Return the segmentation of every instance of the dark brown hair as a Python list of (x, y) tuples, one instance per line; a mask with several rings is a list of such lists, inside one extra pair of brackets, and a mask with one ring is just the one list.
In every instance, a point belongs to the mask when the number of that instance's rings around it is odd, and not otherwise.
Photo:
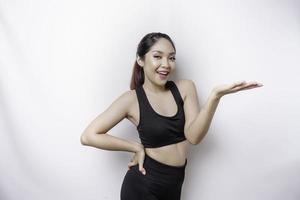
[[(144, 36), (139, 43), (137, 48), (136, 57), (138, 56), (143, 60), (145, 59), (145, 55), (150, 49), (160, 38), (164, 38), (170, 41), (176, 53), (175, 45), (169, 36), (167, 34), (158, 32), (151, 32), (153, 33), (149, 33)], [(138, 86), (143, 85), (144, 81), (144, 72), (143, 67), (142, 67), (138, 64), (136, 60), (135, 60), (134, 64), (133, 69), (131, 80), (130, 87), (131, 90), (136, 89)]]

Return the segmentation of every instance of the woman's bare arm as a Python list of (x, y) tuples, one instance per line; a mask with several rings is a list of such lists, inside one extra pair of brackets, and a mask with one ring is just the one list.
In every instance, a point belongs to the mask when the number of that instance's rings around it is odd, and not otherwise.
[(184, 88), (187, 92), (186, 99), (184, 105), (186, 120), (185, 129), (186, 138), (193, 144), (197, 144), (201, 141), (208, 131), (209, 128), (216, 110), (222, 96), (244, 90), (246, 90), (263, 86), (262, 84), (255, 81), (250, 82), (242, 81), (236, 82), (232, 84), (224, 84), (214, 87), (207, 100), (200, 112), (199, 111), (199, 105), (197, 95), (196, 87), (192, 80), (184, 80)]
[(185, 128), (185, 133), (187, 138), (189, 138), (190, 142), (195, 145), (200, 143), (208, 131), (209, 128), (216, 110), (219, 103), (220, 99), (214, 92), (211, 93), (205, 103), (201, 109), (200, 111), (199, 107), (199, 103), (198, 100), (196, 87), (193, 81), (189, 80), (188, 81), (186, 85), (187, 90), (186, 103), (185, 102), (187, 113), (186, 112), (187, 118), (187, 122)]
[(97, 116), (85, 129), (80, 138), (81, 144), (94, 147), (105, 150), (135, 152), (139, 151), (143, 149), (143, 145), (137, 142), (127, 140), (110, 135), (108, 131), (127, 116), (129, 107), (133, 101), (132, 94), (133, 90), (125, 92), (121, 95), (102, 113)]
[(216, 93), (211, 93), (209, 97), (201, 110), (199, 104), (197, 94), (196, 86), (192, 80), (183, 80), (183, 86), (187, 94), (184, 105), (185, 115), (186, 121), (184, 130), (186, 137), (190, 143), (195, 145), (199, 143), (203, 139), (207, 132), (209, 128), (220, 99), (214, 94)]

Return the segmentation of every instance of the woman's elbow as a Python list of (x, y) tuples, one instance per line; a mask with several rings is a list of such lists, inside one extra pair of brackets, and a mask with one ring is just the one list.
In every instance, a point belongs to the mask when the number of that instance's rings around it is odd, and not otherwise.
[(83, 133), (80, 137), (80, 143), (83, 145), (88, 145), (89, 144), (88, 140), (89, 142), (89, 137), (87, 133)]
[(192, 145), (197, 145), (198, 143), (192, 140), (188, 140), (188, 142)]

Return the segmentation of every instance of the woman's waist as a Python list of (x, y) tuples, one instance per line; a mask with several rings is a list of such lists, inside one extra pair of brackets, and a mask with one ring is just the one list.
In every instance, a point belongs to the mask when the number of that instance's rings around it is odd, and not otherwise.
[(164, 147), (150, 148), (145, 148), (145, 152), (148, 156), (161, 163), (172, 166), (182, 166), (185, 164), (187, 157), (187, 149), (185, 145), (171, 144), (173, 145), (162, 146)]

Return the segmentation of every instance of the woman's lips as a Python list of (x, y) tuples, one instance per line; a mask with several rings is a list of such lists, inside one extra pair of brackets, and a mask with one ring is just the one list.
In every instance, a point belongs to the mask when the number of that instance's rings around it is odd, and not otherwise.
[(169, 73), (165, 74), (160, 74), (162, 73), (157, 72), (161, 80), (162, 79), (166, 79)]

